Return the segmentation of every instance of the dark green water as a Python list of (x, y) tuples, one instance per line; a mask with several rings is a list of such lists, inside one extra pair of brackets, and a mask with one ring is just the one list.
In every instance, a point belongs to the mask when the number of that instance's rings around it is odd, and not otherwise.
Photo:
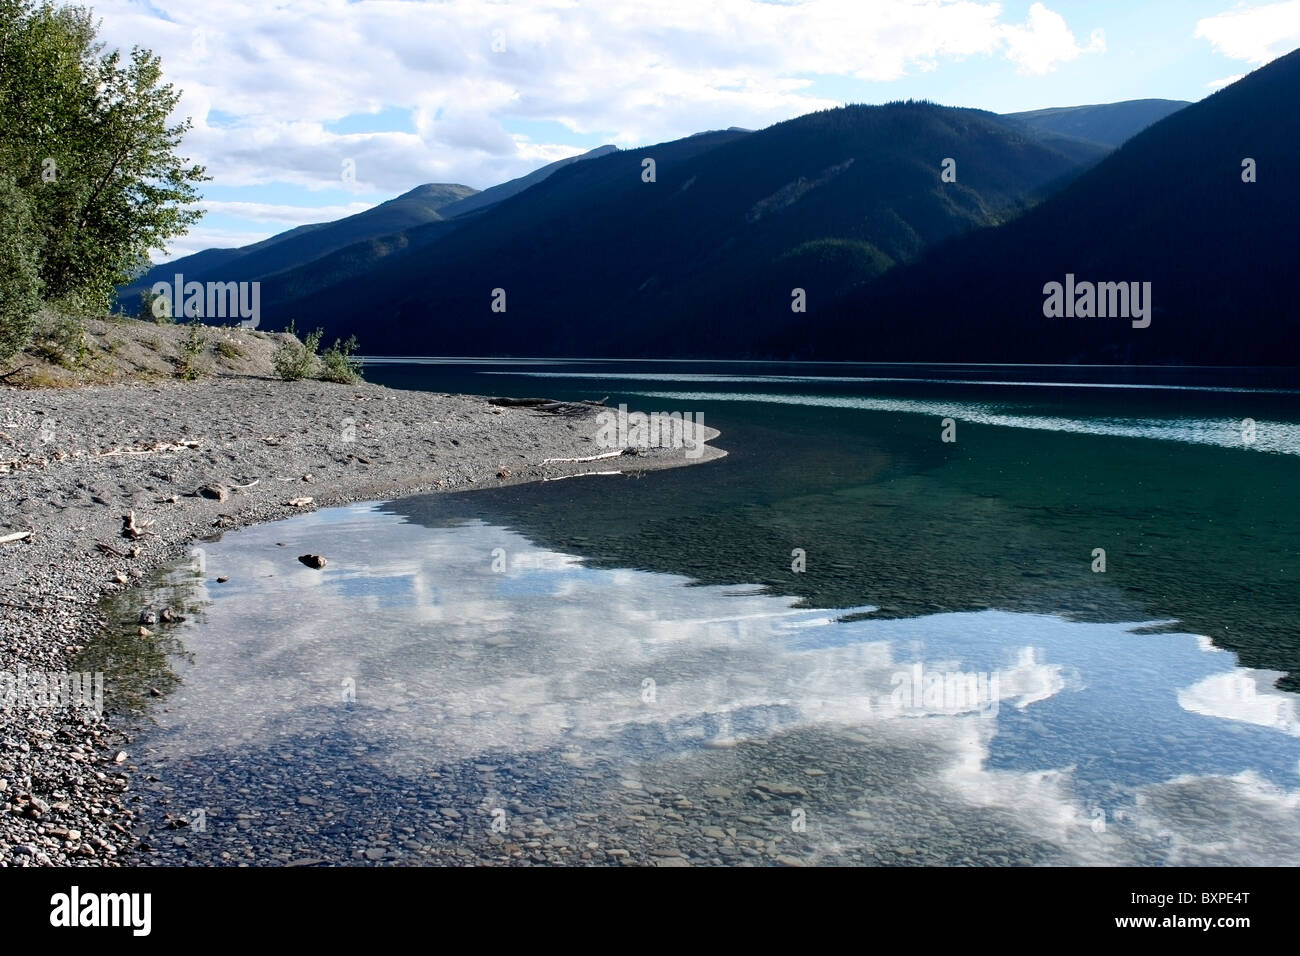
[[(186, 578), (201, 605), (173, 665), (182, 682), (153, 713), (143, 746), (170, 800), (207, 809), (208, 830), (162, 846), (162, 859), (465, 862), (472, 860), (913, 863), (1300, 863), (1300, 607), (1300, 396), (1285, 390), (1187, 389), (1172, 372), (1151, 377), (1162, 387), (1072, 386), (1068, 369), (834, 369), (666, 365), (466, 363), (371, 367), (372, 381), (441, 391), (621, 400), (635, 409), (703, 413), (727, 459), (637, 478), (599, 477), (335, 509), (233, 534), (204, 548), (208, 574), (232, 577), (220, 590)], [(332, 555), (323, 575), (284, 562), (307, 549)]]

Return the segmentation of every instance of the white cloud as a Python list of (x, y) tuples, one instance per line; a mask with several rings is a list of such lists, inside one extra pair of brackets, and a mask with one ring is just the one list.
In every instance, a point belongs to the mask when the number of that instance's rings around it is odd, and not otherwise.
[[(627, 146), (733, 125), (754, 128), (837, 103), (810, 90), (813, 75), (847, 76), (882, 82), (933, 69), (940, 61), (977, 55), (1006, 57), (1025, 73), (1040, 73), (1105, 45), (1099, 35), (1082, 48), (1061, 16), (1036, 2), (1023, 26), (1006, 22), (1001, 4), (982, 0), (809, 0), (784, 5), (738, 0), (633, 0), (580, 6), (566, 0), (505, 4), (480, 0), (424, 2), (308, 0), (272, 5), (246, 0), (153, 0), (101, 0), (96, 6), (108, 42), (124, 47), (138, 43), (161, 54), (167, 77), (185, 92), (180, 111), (196, 122), (185, 149), (224, 186), (283, 183), (314, 189), (338, 188), (343, 159), (356, 161), (356, 191), (392, 195), (427, 181), (464, 182), (479, 189), (525, 173), (550, 156), (574, 153), (575, 147), (518, 136), (511, 124), (547, 122)], [(338, 133), (328, 127), (345, 117), (386, 109), (408, 110), (416, 132)]]
[(155, 257), (154, 262), (169, 261), (210, 248), (237, 248), (263, 240), (276, 232), (283, 231), (278, 229), (246, 230), (231, 230), (203, 227), (192, 229), (188, 235), (174, 239), (168, 245), (166, 254)]
[(310, 207), (240, 201), (222, 201), (204, 200), (200, 205), (210, 213), (235, 216), (242, 219), (296, 226), (313, 223), (332, 221), (359, 213), (374, 207), (372, 203), (357, 202), (344, 205), (320, 206)]
[(1300, 716), (1294, 695), (1276, 689), (1275, 682), (1284, 675), (1278, 672), (1246, 670), (1242, 669), (1210, 675), (1191, 687), (1178, 690), (1179, 705), (1190, 712), (1274, 729), (1293, 736), (1300, 736)]
[(1206, 88), (1212, 90), (1217, 90), (1223, 88), (1232, 84), (1243, 78), (1246, 74), (1236, 74), (1211, 81), (1206, 84)]
[(1036, 2), (1031, 6), (1026, 24), (1022, 26), (1003, 26), (1002, 32), (1007, 44), (1007, 57), (1017, 63), (1021, 73), (1043, 75), (1054, 69), (1058, 63), (1071, 61), (1086, 53), (1104, 53), (1106, 48), (1104, 30), (1093, 30), (1087, 47), (1080, 47), (1063, 16)]
[(1195, 37), (1209, 40), (1217, 52), (1232, 59), (1244, 61), (1255, 66), (1261, 66), (1300, 46), (1300, 0), (1287, 0), (1281, 2), (1249, 7), (1241, 7), (1198, 21), (1195, 32)]

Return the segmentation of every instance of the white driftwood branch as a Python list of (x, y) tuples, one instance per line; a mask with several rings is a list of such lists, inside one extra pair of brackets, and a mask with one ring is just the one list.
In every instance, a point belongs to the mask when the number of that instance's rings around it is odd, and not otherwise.
[(544, 459), (541, 464), (560, 463), (581, 463), (617, 457), (621, 457), (624, 453), (623, 451), (614, 451), (588, 457), (568, 458), (560, 458)]

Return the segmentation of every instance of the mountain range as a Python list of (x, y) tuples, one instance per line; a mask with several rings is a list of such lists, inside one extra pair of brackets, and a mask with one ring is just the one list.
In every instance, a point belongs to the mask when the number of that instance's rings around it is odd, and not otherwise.
[(158, 281), (170, 281), (177, 272), (194, 281), (253, 281), (303, 266), (355, 244), (366, 244), (384, 237), (399, 237), (419, 226), (445, 221), (487, 208), (540, 182), (557, 170), (578, 161), (605, 155), (616, 150), (615, 146), (603, 146), (586, 153), (554, 162), (518, 179), (480, 191), (460, 184), (425, 184), (363, 212), (332, 222), (303, 225), (242, 248), (208, 249), (151, 268), (135, 282), (119, 289), (119, 302), (129, 309), (142, 291)]
[[(1300, 217), (1300, 189), (1288, 173), (1288, 162), (1300, 146), (1300, 54), (1297, 50), (1150, 127), (1021, 218), (996, 229), (980, 230), (934, 248), (868, 287), (853, 290), (801, 330), (788, 329), (764, 345), (775, 353), (925, 361), (1276, 366), (1300, 364), (1299, 307), (1292, 287), (1300, 268), (1296, 224)], [(1151, 324), (1140, 329), (1123, 317), (1047, 317), (1047, 284), (1066, 282), (1150, 284)]]
[[(479, 193), (465, 186), (428, 185), (339, 222), (306, 226), (238, 250), (209, 250), (157, 267), (122, 294), (128, 311), (137, 289), (180, 271), (189, 280), (261, 280), (263, 327), (325, 327), (327, 340), (357, 332), (367, 353), (975, 361), (1280, 362), (1278, 329), (1248, 311), (1279, 304), (1280, 288), (1243, 294), (1239, 286), (1294, 264), (1295, 247), (1282, 230), (1297, 198), (1281, 169), (1295, 136), (1296, 53), (1195, 104), (1145, 100), (1002, 115), (919, 102), (844, 107), (803, 116), (756, 132), (732, 128), (632, 150), (603, 147)], [(1152, 282), (1155, 319), (1143, 330), (1109, 320), (1046, 319), (1043, 286), (1070, 274), (1082, 280)], [(1235, 297), (1233, 312), (1259, 338), (1226, 351), (1177, 332), (1214, 328), (1208, 315)], [(1248, 184), (1240, 180), (1244, 158), (1254, 158), (1275, 175)]]

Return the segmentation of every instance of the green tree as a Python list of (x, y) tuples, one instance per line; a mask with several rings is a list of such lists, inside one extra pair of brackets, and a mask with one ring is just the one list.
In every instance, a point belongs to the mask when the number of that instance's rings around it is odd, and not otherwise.
[(50, 0), (0, 0), (0, 173), (7, 170), (27, 199), (37, 236), (39, 269), (46, 299), (65, 301), (79, 310), (108, 310), (115, 286), (126, 283), (141, 272), (152, 249), (163, 249), (169, 239), (182, 233), (203, 214), (191, 205), (199, 197), (194, 185), (207, 179), (203, 168), (175, 154), (191, 121), (169, 122), (181, 94), (163, 81), (160, 59), (147, 50), (134, 47), (126, 59), (96, 40), (98, 28), (88, 8), (55, 6)]
[(24, 347), (30, 337), (36, 315), (40, 307), (40, 279), (38, 274), (36, 237), (29, 208), (23, 193), (10, 178), (0, 173), (0, 362), (7, 360)]

